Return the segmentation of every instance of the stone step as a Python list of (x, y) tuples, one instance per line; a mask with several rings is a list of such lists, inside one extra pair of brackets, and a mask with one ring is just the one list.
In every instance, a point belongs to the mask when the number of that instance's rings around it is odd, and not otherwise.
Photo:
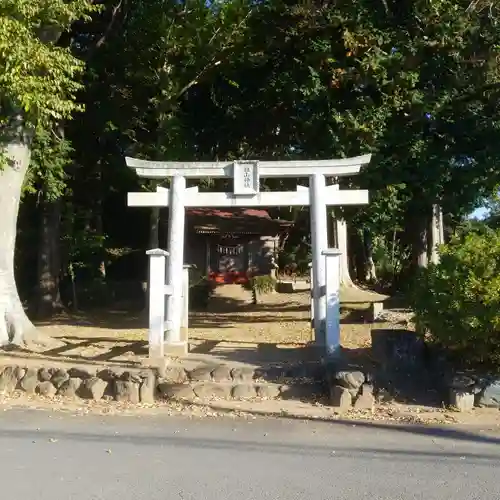
[(261, 376), (269, 374), (250, 367), (238, 367), (234, 368), (224, 365), (197, 365), (190, 370), (180, 366), (168, 366), (164, 369), (124, 370), (116, 368), (105, 368), (94, 366), (79, 366), (62, 368), (46, 366), (0, 365), (0, 395), (7, 395), (17, 390), (33, 395), (38, 395), (48, 398), (56, 397), (91, 399), (95, 400), (112, 399), (120, 402), (141, 403), (152, 403), (158, 399), (193, 400), (209, 401), (215, 399), (226, 400), (273, 399), (301, 399), (308, 398), (322, 391), (322, 384), (313, 379), (304, 379), (266, 380)]
[(191, 401), (197, 398), (201, 400), (206, 401), (217, 399), (224, 400), (271, 399), (296, 399), (309, 398), (319, 394), (322, 390), (321, 384), (288, 384), (241, 382), (237, 383), (228, 381), (219, 382), (207, 381), (176, 383), (160, 379), (157, 388), (159, 396), (166, 399), (185, 400)]
[(292, 381), (297, 382), (309, 382), (323, 380), (324, 376), (324, 367), (318, 363), (305, 363), (294, 365), (258, 367), (244, 366), (234, 366), (222, 364), (206, 364), (202, 363), (191, 367), (181, 364), (170, 364), (160, 370), (159, 377), (169, 382), (181, 383), (192, 382), (231, 382), (236, 384), (243, 383), (253, 383), (260, 382), (282, 384), (286, 384)]

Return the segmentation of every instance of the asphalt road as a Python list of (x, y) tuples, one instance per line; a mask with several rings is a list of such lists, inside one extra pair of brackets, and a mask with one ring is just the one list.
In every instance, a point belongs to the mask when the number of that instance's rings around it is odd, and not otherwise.
[(500, 498), (500, 436), (426, 427), (400, 427), (389, 429), (349, 422), (327, 423), (271, 419), (243, 420), (226, 418), (193, 420), (174, 417), (119, 417), (75, 416), (35, 411), (4, 411), (0, 416), (0, 474), (1, 498), (12, 500), (130, 500), (134, 499), (259, 500), (358, 500), (362, 499), (491, 500)]

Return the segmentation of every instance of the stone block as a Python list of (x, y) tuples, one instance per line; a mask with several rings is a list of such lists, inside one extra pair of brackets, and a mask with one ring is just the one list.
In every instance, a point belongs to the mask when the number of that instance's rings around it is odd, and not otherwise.
[(369, 394), (373, 395), (374, 393), (374, 389), (373, 385), (368, 383), (364, 383), (361, 387), (361, 389), (360, 393), (363, 394)]
[(344, 371), (339, 371), (334, 374), (335, 385), (339, 385), (348, 389), (352, 392), (353, 391), (358, 392), (360, 387), (365, 381), (365, 376), (363, 372), (356, 370), (342, 370)]
[(23, 378), (26, 373), (27, 369), (23, 367), (17, 366), (16, 369), (16, 377), (18, 382), (16, 387), (19, 388), (19, 384), (20, 382)]
[(188, 384), (173, 384), (166, 382), (162, 382), (158, 384), (158, 392), (160, 396), (166, 399), (185, 400), (192, 400), (195, 395), (193, 389), (193, 387)]
[(17, 366), (7, 366), (5, 368), (0, 376), (0, 394), (9, 394), (15, 390), (17, 386), (18, 382), (18, 375)]
[(352, 407), (352, 397), (348, 389), (344, 387), (336, 385), (330, 388), (330, 405), (336, 409), (340, 412), (344, 412), (350, 410)]
[(373, 410), (375, 403), (375, 399), (372, 392), (361, 392), (354, 402), (354, 409), (359, 410)]
[(114, 385), (114, 399), (119, 402), (124, 402), (139, 403), (139, 383), (134, 381), (128, 380), (115, 380)]
[(53, 382), (47, 381), (43, 381), (38, 384), (37, 392), (42, 396), (48, 397), (52, 397), (56, 395), (57, 390), (52, 383)]
[(225, 365), (221, 365), (212, 371), (212, 377), (215, 382), (221, 382), (230, 381), (231, 379), (231, 369)]
[(240, 368), (236, 368), (232, 369), (231, 374), (232, 379), (236, 382), (249, 382), (253, 380), (254, 379), (255, 371), (254, 369), (246, 367), (242, 367)]
[(232, 389), (232, 397), (235, 399), (250, 399), (256, 397), (256, 387), (252, 384), (237, 384)]
[(261, 384), (263, 385), (258, 385), (256, 389), (257, 391), (257, 396), (264, 399), (273, 399), (277, 398), (280, 394), (280, 386), (276, 384)]
[(479, 398), (478, 405), (482, 407), (500, 408), (500, 379), (496, 379), (489, 382), (484, 390), (480, 393)]
[(89, 379), (83, 380), (81, 385), (78, 391), (79, 396), (85, 399), (100, 400), (103, 396), (108, 384), (107, 382), (96, 377), (93, 377)]
[(426, 347), (424, 337), (414, 332), (405, 330), (377, 329), (372, 329), (371, 333), (372, 347), (372, 357), (386, 369), (395, 370), (414, 373), (425, 369)]
[(59, 369), (55, 371), (55, 372), (52, 376), (50, 382), (54, 385), (56, 389), (59, 389), (63, 383), (69, 379), (69, 375), (66, 371), (62, 369)]
[(202, 366), (195, 369), (188, 373), (189, 379), (192, 381), (202, 382), (205, 381), (211, 381), (212, 379), (211, 374), (215, 367), (211, 366)]
[(96, 369), (92, 369), (91, 367), (86, 368), (88, 367), (83, 368), (73, 367), (68, 370), (68, 375), (72, 378), (79, 378), (83, 380), (88, 379), (95, 377), (96, 373)]
[(47, 368), (40, 368), (38, 372), (38, 377), (41, 382), (50, 381), (53, 375), (53, 373)]
[(34, 368), (28, 368), (24, 376), (19, 384), (20, 389), (29, 394), (35, 394), (39, 382), (38, 379), (38, 371)]
[(139, 395), (141, 403), (145, 403), (150, 404), (154, 403), (156, 396), (156, 377), (153, 372), (149, 374), (149, 375), (143, 378), (140, 387), (139, 391)]
[(125, 381), (129, 381), (137, 383), (139, 383), (143, 380), (139, 373), (135, 372), (128, 371), (124, 371), (119, 377), (120, 380)]
[(119, 371), (111, 369), (112, 368), (106, 368), (104, 369), (99, 371), (96, 376), (101, 379), (107, 382), (113, 382), (123, 376), (123, 371), (119, 370)]
[(198, 384), (193, 387), (194, 392), (197, 397), (204, 400), (217, 399), (229, 399), (231, 396), (232, 387), (230, 385), (213, 383), (208, 382)]
[(58, 395), (69, 398), (73, 398), (77, 397), (77, 393), (82, 383), (82, 379), (76, 377), (72, 377), (62, 383), (62, 384), (58, 391)]
[(186, 372), (184, 368), (179, 366), (167, 366), (162, 372), (162, 377), (166, 381), (175, 384), (182, 384), (186, 382), (188, 378)]
[(474, 406), (474, 394), (457, 389), (451, 388), (449, 392), (449, 404), (457, 409), (462, 412), (466, 412), (472, 410)]

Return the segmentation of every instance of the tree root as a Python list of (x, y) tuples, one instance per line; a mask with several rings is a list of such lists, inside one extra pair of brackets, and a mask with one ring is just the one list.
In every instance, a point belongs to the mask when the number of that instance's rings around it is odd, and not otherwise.
[(4, 307), (0, 309), (0, 346), (13, 345), (35, 351), (46, 350), (64, 346), (64, 342), (41, 333), (28, 318), (23, 310), (19, 311), (13, 311)]
[(41, 351), (50, 349), (54, 349), (65, 345), (65, 343), (57, 338), (51, 337), (42, 333), (38, 329), (34, 328), (26, 333), (25, 331), (23, 342), (23, 347), (29, 350), (37, 351)]

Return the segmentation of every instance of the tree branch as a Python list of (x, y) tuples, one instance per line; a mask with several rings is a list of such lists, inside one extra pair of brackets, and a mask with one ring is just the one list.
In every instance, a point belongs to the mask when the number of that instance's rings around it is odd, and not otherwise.
[(95, 46), (95, 50), (101, 47), (105, 42), (114, 25), (119, 13), (123, 4), (123, 0), (119, 0), (119, 1), (112, 10), (110, 22), (109, 22), (107, 27), (105, 31), (101, 37), (100, 37)]

